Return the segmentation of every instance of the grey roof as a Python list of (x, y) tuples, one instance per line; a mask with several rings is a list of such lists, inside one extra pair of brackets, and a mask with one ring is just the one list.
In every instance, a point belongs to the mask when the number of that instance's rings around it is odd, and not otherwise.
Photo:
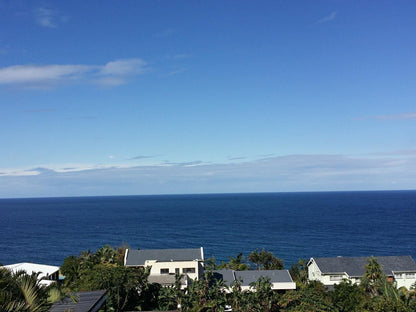
[(293, 281), (288, 271), (289, 270), (251, 270), (247, 271), (235, 271), (236, 279), (242, 280), (242, 285), (249, 285), (252, 283), (257, 281), (260, 277), (264, 277), (269, 278), (271, 283), (292, 283)]
[(180, 261), (184, 261), (203, 260), (203, 252), (201, 247), (196, 249), (157, 249), (141, 250), (137, 250), (127, 249), (126, 251), (125, 266), (140, 266), (145, 265), (145, 261), (150, 260), (155, 260), (159, 262)]
[(234, 280), (235, 282), (235, 277), (234, 270), (222, 269), (224, 270), (214, 270), (213, 273), (213, 277), (218, 280), (223, 280), (223, 281), (228, 287)]
[[(346, 273), (350, 276), (354, 277), (358, 277), (363, 275), (365, 271), (365, 266), (368, 262), (369, 257), (334, 257), (330, 258), (312, 258), (315, 262), (323, 274), (338, 273)], [(393, 272), (416, 272), (416, 264), (411, 256), (385, 256), (383, 257), (376, 257), (377, 261), (382, 267), (385, 274), (392, 277)]]
[(248, 286), (252, 283), (257, 281), (260, 277), (264, 277), (269, 278), (271, 283), (293, 283), (293, 281), (288, 271), (289, 270), (252, 270), (244, 271), (222, 270), (217, 270), (213, 272), (215, 278), (221, 279), (228, 285), (235, 280), (240, 280), (242, 286)]
[(104, 302), (105, 298), (106, 290), (98, 290), (100, 291), (78, 292), (72, 294), (77, 300), (77, 302), (73, 302), (70, 298), (66, 298), (61, 301), (54, 303), (49, 312), (97, 312)]

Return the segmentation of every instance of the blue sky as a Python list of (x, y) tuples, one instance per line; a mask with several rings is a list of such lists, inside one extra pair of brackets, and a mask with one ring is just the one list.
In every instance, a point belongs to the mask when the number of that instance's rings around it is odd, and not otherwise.
[(416, 173), (416, 18), (416, 3), (412, 1), (354, 1), (350, 0), (296, 1), (0, 1), (0, 197), (21, 197), (143, 194), (307, 191), (415, 189)]

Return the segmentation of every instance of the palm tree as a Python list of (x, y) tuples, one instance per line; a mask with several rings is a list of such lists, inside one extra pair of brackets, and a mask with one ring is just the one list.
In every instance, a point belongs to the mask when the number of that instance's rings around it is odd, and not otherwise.
[(257, 248), (256, 250), (250, 253), (248, 257), (248, 260), (255, 264), (257, 270), (262, 270), (260, 269), (269, 270), (279, 270), (284, 268), (283, 260), (279, 259), (278, 258), (274, 256), (272, 252), (269, 252), (264, 249), (260, 252), (259, 253)]
[(222, 262), (223, 263), (218, 266), (218, 269), (230, 269), (238, 271), (242, 271), (250, 269), (249, 268), (249, 267), (246, 263), (242, 262), (244, 261), (244, 257), (242, 253), (239, 253), (235, 258), (231, 256), (229, 257), (230, 261), (228, 263)]
[(48, 297), (48, 288), (40, 285), (36, 274), (29, 275), (22, 271), (13, 273), (6, 269), (0, 269), (0, 311), (11, 312), (11, 311), (28, 312), (44, 312), (49, 311), (51, 304), (47, 299)]
[(383, 284), (384, 285), (387, 279), (380, 264), (378, 263), (377, 258), (372, 256), (368, 260), (367, 265), (365, 265), (365, 271), (362, 278), (361, 284), (364, 288), (370, 295), (374, 297), (378, 295)]

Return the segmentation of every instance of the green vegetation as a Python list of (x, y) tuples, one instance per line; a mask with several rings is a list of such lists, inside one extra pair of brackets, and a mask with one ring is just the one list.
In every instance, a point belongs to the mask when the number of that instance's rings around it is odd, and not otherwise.
[(288, 291), (273, 291), (270, 282), (267, 278), (261, 278), (250, 285), (253, 291), (242, 291), (240, 280), (227, 286), (220, 280), (215, 279), (212, 270), (222, 268), (246, 270), (253, 267), (257, 269), (283, 268), (283, 262), (265, 250), (250, 252), (246, 263), (242, 254), (230, 258), (230, 262), (217, 265), (214, 258), (207, 261), (204, 278), (194, 281), (185, 289), (181, 289), (181, 276), (177, 274), (175, 284), (169, 287), (148, 283), (149, 269), (139, 268), (127, 268), (123, 266), (124, 247), (115, 248), (104, 246), (95, 252), (85, 251), (78, 256), (69, 256), (64, 261), (60, 271), (67, 277), (62, 286), (40, 287), (35, 275), (28, 275), (22, 272), (12, 274), (4, 269), (0, 269), (0, 311), (43, 312), (49, 310), (52, 302), (71, 292), (104, 289), (108, 290), (107, 310), (112, 311), (179, 310), (184, 312), (225, 311), (226, 307), (235, 311), (258, 312), (314, 312), (319, 311), (350, 312), (407, 312), (416, 311), (416, 297), (415, 286), (408, 290), (404, 288), (397, 289), (393, 282), (388, 281), (375, 257), (369, 258), (361, 284), (357, 285), (345, 280), (329, 290), (321, 283), (307, 280), (307, 261), (303, 259), (291, 266), (290, 272), (297, 285), (297, 289)]
[(0, 268), (0, 312), (45, 312), (49, 310), (53, 302), (59, 299), (64, 295), (56, 284), (46, 287), (40, 285), (36, 274), (29, 275), (22, 271), (13, 274), (8, 270), (4, 268)]

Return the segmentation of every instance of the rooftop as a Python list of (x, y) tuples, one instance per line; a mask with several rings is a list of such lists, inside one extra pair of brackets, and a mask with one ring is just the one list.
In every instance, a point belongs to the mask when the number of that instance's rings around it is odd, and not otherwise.
[(38, 278), (42, 278), (50, 275), (55, 273), (60, 270), (58, 266), (53, 266), (40, 264), (30, 263), (18, 263), (14, 264), (8, 265), (2, 267), (8, 269), (14, 273), (18, 272), (19, 271), (24, 271), (28, 274), (36, 273), (40, 273)]
[[(328, 258), (311, 258), (318, 266), (322, 273), (326, 274), (335, 273), (346, 273), (350, 276), (356, 277), (364, 275), (365, 270), (365, 266), (368, 262), (369, 257), (332, 257)], [(396, 272), (416, 272), (416, 264), (411, 256), (386, 256), (382, 257), (376, 257), (377, 261), (382, 267), (385, 274), (391, 277)]]
[(295, 284), (292, 279), (290, 275), (288, 270), (251, 270), (245, 271), (223, 270), (217, 270), (213, 271), (214, 277), (218, 279), (222, 279), (228, 287), (234, 281), (240, 281), (242, 286), (250, 286), (251, 283), (254, 283), (259, 280), (260, 277), (269, 278), (270, 282), (275, 284), (280, 283), (286, 284), (286, 287), (275, 287), (275, 289), (295, 289)]
[(101, 307), (105, 301), (106, 297), (105, 298), (106, 290), (97, 290), (99, 291), (77, 292), (70, 295), (76, 297), (77, 301), (75, 302), (68, 297), (64, 299), (53, 304), (49, 312), (65, 312), (69, 311), (74, 312), (97, 312)]
[(146, 261), (169, 262), (174, 261), (195, 261), (193, 260), (202, 261), (203, 259), (203, 247), (195, 249), (159, 249), (137, 250), (127, 249), (124, 262), (126, 266), (144, 266), (146, 263)]

